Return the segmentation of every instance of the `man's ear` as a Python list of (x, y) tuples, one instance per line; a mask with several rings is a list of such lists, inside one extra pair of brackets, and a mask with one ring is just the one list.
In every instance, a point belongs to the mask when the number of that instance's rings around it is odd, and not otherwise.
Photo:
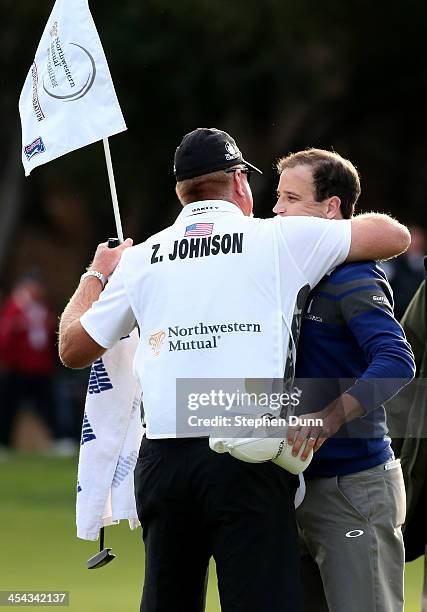
[(337, 218), (341, 219), (342, 215), (340, 210), (341, 204), (341, 199), (337, 196), (332, 196), (328, 201), (326, 212), (326, 218), (329, 219), (337, 219)]
[(242, 176), (243, 176), (240, 170), (238, 169), (233, 173), (234, 187), (235, 190), (239, 196), (244, 197), (245, 195), (245, 191), (242, 182)]

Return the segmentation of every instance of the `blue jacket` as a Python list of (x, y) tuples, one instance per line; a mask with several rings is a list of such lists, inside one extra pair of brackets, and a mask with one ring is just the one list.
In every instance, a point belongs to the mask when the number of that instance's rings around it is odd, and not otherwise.
[(307, 476), (331, 476), (357, 472), (380, 464), (393, 456), (387, 432), (385, 413), (382, 403), (388, 400), (413, 378), (415, 371), (414, 356), (401, 327), (394, 317), (392, 292), (383, 269), (376, 262), (359, 262), (341, 265), (319, 283), (309, 296), (302, 324), (297, 356), (296, 371), (297, 379), (322, 379), (315, 381), (311, 380), (297, 381), (297, 385), (303, 388), (301, 413), (309, 413), (322, 408), (346, 390), (357, 398), (365, 409), (366, 414), (341, 428), (334, 437), (327, 440), (315, 454), (312, 463), (306, 472)]

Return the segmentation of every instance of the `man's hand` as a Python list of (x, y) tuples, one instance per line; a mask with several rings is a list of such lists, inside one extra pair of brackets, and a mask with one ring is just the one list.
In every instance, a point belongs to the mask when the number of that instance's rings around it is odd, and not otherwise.
[(306, 414), (299, 416), (300, 424), (288, 426), (287, 437), (288, 444), (293, 445), (292, 452), (292, 456), (297, 456), (302, 445), (305, 444), (304, 452), (301, 455), (301, 459), (305, 460), (308, 456), (311, 450), (317, 451), (326, 440), (337, 432), (343, 424), (348, 422), (364, 414), (364, 409), (356, 398), (346, 392), (325, 408), (319, 412)]
[[(314, 413), (310, 413), (299, 416), (300, 424), (289, 426), (287, 432), (287, 438), (288, 444), (292, 445), (292, 455), (297, 456), (302, 446), (305, 444), (305, 447), (301, 455), (301, 459), (305, 460), (308, 456), (311, 450), (317, 451), (326, 439), (334, 435), (341, 425), (337, 420), (330, 415), (326, 415), (324, 410)], [(319, 425), (305, 425), (305, 423), (314, 423), (319, 421)]]
[[(91, 364), (105, 352), (105, 348), (97, 344), (84, 329), (80, 322), (80, 317), (91, 307), (92, 303), (98, 299), (103, 287), (101, 283), (97, 278), (89, 276), (82, 280), (63, 313), (60, 320), (59, 331), (59, 352), (60, 358), (64, 365), (73, 368), (82, 368)], [(88, 270), (95, 270), (107, 277), (113, 272), (119, 262), (124, 250), (133, 244), (133, 240), (128, 238), (120, 245), (112, 249), (108, 248), (108, 242), (98, 245), (94, 259)]]
[(133, 242), (132, 238), (127, 238), (124, 242), (117, 247), (113, 248), (108, 248), (108, 244), (107, 242), (99, 244), (95, 253), (94, 259), (88, 268), (88, 270), (95, 270), (103, 274), (107, 277), (110, 276), (118, 264), (124, 250), (132, 246)]

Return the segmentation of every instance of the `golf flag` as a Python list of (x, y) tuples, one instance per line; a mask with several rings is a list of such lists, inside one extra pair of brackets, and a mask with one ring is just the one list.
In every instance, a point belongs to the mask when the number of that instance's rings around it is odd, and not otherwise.
[(20, 98), (19, 105), (22, 127), (22, 160), (26, 177), (36, 167), (77, 149), (127, 129), (119, 104), (101, 43), (86, 0), (57, 0), (45, 28), (32, 65), (27, 76)]

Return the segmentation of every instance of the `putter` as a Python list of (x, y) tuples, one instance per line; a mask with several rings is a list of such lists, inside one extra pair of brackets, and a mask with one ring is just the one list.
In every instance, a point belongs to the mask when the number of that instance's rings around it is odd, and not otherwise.
[[(109, 552), (113, 549), (109, 548), (104, 548), (104, 527), (101, 527), (100, 532), (100, 549), (99, 553), (98, 553), (87, 560), (87, 569), (96, 569), (104, 566), (113, 560), (117, 556)], [(108, 238), (108, 247), (113, 248), (119, 246), (120, 242), (117, 238)]]
[(117, 556), (109, 552), (113, 549), (109, 548), (104, 548), (104, 526), (100, 530), (100, 552), (93, 556), (87, 560), (87, 569), (96, 569), (104, 566), (113, 560)]

